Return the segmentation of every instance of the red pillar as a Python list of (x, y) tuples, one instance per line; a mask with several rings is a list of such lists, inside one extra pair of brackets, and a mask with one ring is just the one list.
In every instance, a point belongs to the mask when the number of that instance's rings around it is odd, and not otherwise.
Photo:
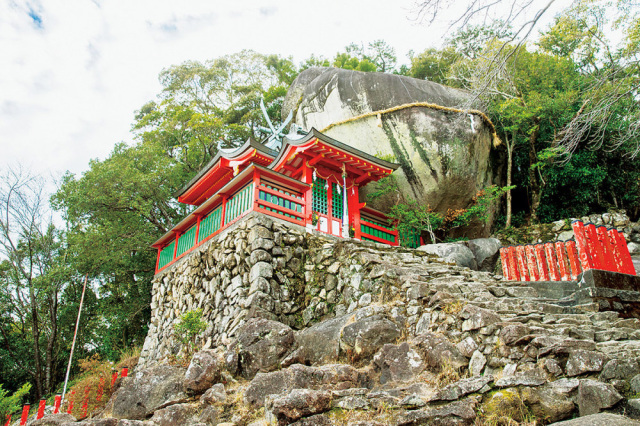
[(44, 415), (45, 408), (46, 404), (46, 399), (41, 399), (39, 403), (38, 412), (37, 410), (37, 415), (36, 419), (41, 419)]
[(527, 264), (531, 280), (534, 281), (539, 281), (540, 277), (536, 260), (535, 250), (532, 244), (528, 244), (524, 246), (527, 260)]
[(624, 267), (623, 269), (624, 273), (632, 275), (636, 275), (635, 267), (629, 252), (626, 240), (622, 233), (618, 233), (618, 245), (623, 263)]
[(579, 274), (583, 272), (581, 265), (581, 260), (579, 256), (575, 241), (570, 240), (565, 243), (567, 251), (568, 258), (571, 269), (571, 276), (572, 280), (576, 280)]
[(587, 239), (587, 243), (592, 262), (591, 264), (593, 269), (605, 270), (604, 254), (603, 249), (600, 243), (596, 229), (595, 224), (589, 223), (585, 225), (585, 231)]
[(28, 420), (29, 412), (30, 408), (30, 404), (25, 404), (23, 408), (20, 424), (20, 426), (25, 426)]
[(60, 411), (61, 400), (61, 396), (60, 394), (56, 394), (54, 398), (54, 405), (53, 414), (58, 414)]
[[(583, 270), (585, 271), (594, 267), (590, 251), (588, 245), (588, 241), (583, 222), (578, 220), (572, 222), (572, 226), (574, 233), (575, 239), (575, 243), (578, 253), (581, 265)], [(573, 274), (573, 267), (572, 272)]]
[(601, 247), (603, 255), (603, 260), (602, 265), (604, 270), (616, 272), (615, 262), (608, 235), (607, 230), (605, 226), (597, 226), (596, 229), (597, 237)]
[(538, 270), (540, 277), (543, 281), (549, 281), (550, 278), (549, 273), (549, 269), (547, 265), (547, 259), (545, 255), (545, 250), (543, 244), (538, 244), (534, 246), (536, 259), (538, 266)]
[(566, 251), (565, 242), (559, 241), (555, 243), (555, 249), (558, 263), (560, 278), (563, 281), (569, 281), (570, 277), (570, 270), (567, 264), (567, 256)]
[(524, 246), (521, 245), (516, 247), (516, 250), (518, 265), (520, 272), (521, 277), (521, 281), (530, 281), (530, 278), (527, 266), (527, 260)]
[(553, 281), (560, 281), (561, 279), (558, 269), (558, 262), (555, 253), (553, 243), (548, 242), (544, 244), (544, 248), (546, 253), (546, 257), (549, 270), (550, 279)]
[(121, 372), (121, 377), (124, 378), (128, 376), (128, 367), (124, 367)]
[(509, 268), (508, 259), (508, 253), (507, 248), (503, 247), (501, 248), (500, 249), (500, 255), (503, 275), (505, 279), (509, 281), (513, 280), (513, 278), (511, 272)]
[(113, 370), (112, 369), (111, 386), (112, 389), (117, 379), (118, 375), (117, 371)]

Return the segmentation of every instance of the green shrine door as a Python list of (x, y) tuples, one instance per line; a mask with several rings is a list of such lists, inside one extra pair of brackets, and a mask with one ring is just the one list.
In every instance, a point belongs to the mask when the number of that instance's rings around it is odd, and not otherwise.
[(317, 222), (314, 226), (316, 230), (340, 237), (345, 237), (342, 235), (343, 205), (342, 189), (338, 184), (333, 183), (329, 186), (325, 179), (317, 178), (314, 181), (312, 195), (312, 206), (314, 214), (317, 215)]

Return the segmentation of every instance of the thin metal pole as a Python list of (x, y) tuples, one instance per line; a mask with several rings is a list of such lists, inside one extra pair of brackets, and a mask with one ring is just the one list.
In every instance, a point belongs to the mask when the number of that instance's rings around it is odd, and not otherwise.
[(83, 304), (86, 288), (88, 277), (86, 273), (83, 288), (79, 309), (74, 334), (70, 356), (67, 369), (60, 405), (64, 402), (70, 371), (76, 341)]

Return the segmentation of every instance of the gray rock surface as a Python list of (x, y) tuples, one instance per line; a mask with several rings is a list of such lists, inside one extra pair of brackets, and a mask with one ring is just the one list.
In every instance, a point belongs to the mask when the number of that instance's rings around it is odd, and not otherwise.
[(640, 422), (620, 415), (605, 413), (600, 413), (598, 414), (593, 414), (580, 417), (575, 419), (558, 422), (552, 424), (559, 426), (640, 426)]
[(593, 380), (585, 379), (580, 381), (578, 390), (577, 403), (579, 410), (580, 416), (585, 416), (598, 413), (604, 409), (610, 408), (622, 400), (622, 397), (611, 385)]
[(375, 315), (375, 316), (364, 318), (356, 321), (345, 326), (342, 330), (340, 345), (342, 351), (346, 352), (347, 356), (353, 361), (357, 361), (371, 358), (383, 345), (394, 342), (400, 337), (401, 331), (398, 325), (388, 319), (381, 316)]
[(418, 247), (418, 250), (423, 251), (427, 253), (436, 255), (447, 262), (454, 263), (458, 266), (466, 267), (474, 270), (478, 270), (478, 265), (472, 251), (463, 243), (439, 243), (435, 244), (429, 244)]
[(265, 407), (266, 419), (270, 424), (282, 426), (290, 424), (301, 418), (325, 412), (331, 409), (332, 405), (332, 394), (327, 391), (304, 389), (294, 389), (284, 395), (269, 395), (265, 401)]
[[(378, 127), (375, 116), (330, 128), (326, 134), (370, 154), (394, 155), (401, 168), (396, 174), (403, 193), (444, 213), (449, 208), (465, 208), (478, 191), (498, 175), (493, 165), (491, 133), (478, 116), (472, 116), (473, 126), (466, 114), (447, 113), (431, 108), (409, 108), (381, 116), (382, 127)], [(414, 102), (428, 102), (443, 106), (454, 106), (465, 102), (467, 93), (431, 82), (385, 73), (367, 73), (331, 68), (309, 68), (298, 75), (288, 91), (282, 111), (284, 117), (293, 109), (295, 123), (305, 129), (315, 128), (321, 130), (330, 124), (363, 114)], [(379, 200), (374, 208), (387, 208), (387, 200)]]
[(188, 367), (185, 375), (184, 386), (185, 391), (190, 394), (201, 394), (220, 380), (221, 376), (220, 367), (217, 355), (214, 351), (205, 349), (198, 352), (193, 356)]
[(60, 426), (66, 423), (70, 422), (74, 422), (77, 420), (72, 415), (65, 413), (59, 413), (57, 414), (47, 414), (41, 419), (33, 421), (30, 425), (37, 426)]
[(425, 369), (425, 364), (420, 356), (415, 350), (411, 348), (407, 342), (405, 342), (399, 345), (385, 344), (373, 358), (373, 363), (380, 372), (380, 381), (382, 385), (388, 382), (399, 381), (407, 381), (412, 379), (419, 374)]
[(495, 238), (481, 238), (477, 239), (473, 239), (466, 242), (466, 244), (473, 254), (477, 265), (478, 270), (482, 271), (493, 272), (500, 255), (499, 251), (502, 245), (499, 239)]

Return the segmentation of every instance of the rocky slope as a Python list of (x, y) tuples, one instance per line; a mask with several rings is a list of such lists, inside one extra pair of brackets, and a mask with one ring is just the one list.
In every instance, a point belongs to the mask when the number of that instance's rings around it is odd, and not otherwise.
[[(603, 309), (597, 301), (574, 297), (580, 283), (525, 283), (504, 281), (500, 276), (450, 264), (419, 250), (394, 249), (351, 241), (309, 244), (306, 259), (314, 266), (297, 278), (316, 288), (305, 302), (303, 311), (326, 300), (326, 289), (318, 284), (334, 280), (343, 309), (320, 309), (306, 321), (285, 324), (287, 316), (268, 315), (268, 311), (254, 310), (231, 337), (197, 353), (187, 367), (159, 361), (145, 363), (124, 379), (104, 411), (78, 424), (58, 416), (59, 424), (114, 425), (290, 424), (303, 425), (349, 424), (353, 425), (482, 424), (547, 424), (577, 417), (571, 424), (633, 424), (640, 413), (640, 320)], [(264, 222), (246, 222), (245, 231), (264, 228), (294, 244), (287, 231)], [(640, 293), (631, 290), (624, 296), (640, 302)], [(33, 424), (53, 424), (52, 419)]]

